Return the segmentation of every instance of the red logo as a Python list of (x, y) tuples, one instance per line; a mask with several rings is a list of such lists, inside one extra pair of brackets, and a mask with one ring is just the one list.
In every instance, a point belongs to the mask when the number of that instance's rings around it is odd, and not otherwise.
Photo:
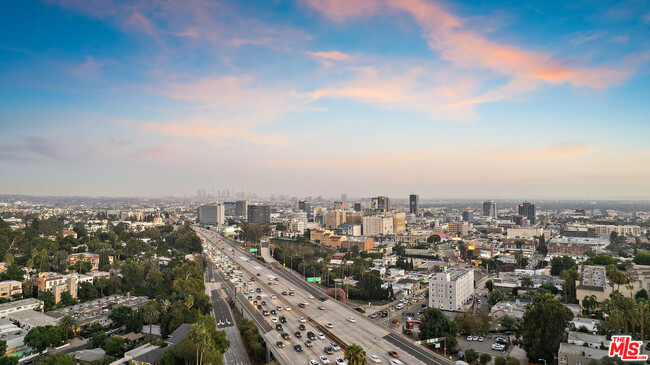
[(630, 336), (612, 336), (612, 339), (609, 350), (609, 357), (618, 356), (624, 361), (643, 361), (647, 360), (648, 356), (640, 354), (640, 350), (643, 342), (641, 341), (633, 341)]

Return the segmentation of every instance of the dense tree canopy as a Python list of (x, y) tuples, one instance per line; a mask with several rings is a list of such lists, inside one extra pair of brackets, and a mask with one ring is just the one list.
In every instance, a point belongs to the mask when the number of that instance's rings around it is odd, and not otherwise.
[(521, 332), (523, 338), (522, 345), (529, 359), (546, 359), (547, 363), (552, 363), (554, 354), (556, 355), (561, 341), (568, 323), (573, 317), (572, 312), (566, 307), (555, 297), (551, 293), (538, 294), (534, 299), (533, 302), (528, 305), (524, 314)]

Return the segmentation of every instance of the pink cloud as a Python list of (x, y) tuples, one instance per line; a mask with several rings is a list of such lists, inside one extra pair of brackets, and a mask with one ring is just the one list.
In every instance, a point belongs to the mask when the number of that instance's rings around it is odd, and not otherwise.
[(98, 60), (91, 56), (87, 56), (83, 62), (77, 66), (74, 67), (69, 71), (77, 77), (83, 80), (95, 80), (101, 76), (101, 69), (104, 65), (103, 61)]
[(632, 74), (632, 70), (619, 70), (600, 67), (575, 66), (566, 64), (541, 51), (531, 51), (519, 47), (500, 44), (489, 40), (482, 34), (465, 29), (463, 20), (445, 10), (436, 3), (423, 0), (383, 0), (363, 1), (315, 0), (308, 3), (327, 17), (337, 21), (342, 21), (352, 17), (368, 16), (383, 12), (405, 12), (414, 18), (421, 29), (431, 49), (441, 53), (441, 58), (460, 67), (478, 69), (487, 69), (503, 75), (507, 75), (520, 80), (527, 80), (532, 86), (538, 81), (554, 84), (568, 83), (578, 87), (603, 88), (618, 84)]
[(337, 51), (329, 51), (325, 52), (307, 52), (309, 55), (315, 58), (319, 59), (335, 61), (344, 61), (349, 60), (353, 57), (351, 55), (347, 54)]

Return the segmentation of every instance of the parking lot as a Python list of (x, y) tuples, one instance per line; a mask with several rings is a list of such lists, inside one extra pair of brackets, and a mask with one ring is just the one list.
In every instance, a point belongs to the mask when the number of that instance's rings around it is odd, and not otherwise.
[[(423, 294), (416, 296), (415, 300), (411, 299), (409, 306), (409, 301), (404, 302), (402, 310), (397, 308), (398, 303), (396, 303), (389, 308), (383, 311), (371, 311), (370, 318), (387, 326), (392, 329), (401, 328), (402, 324), (409, 318), (417, 319), (420, 317), (419, 312), (423, 311), (427, 308), (421, 305), (428, 305), (428, 298)], [(383, 317), (379, 314), (382, 312), (386, 312), (387, 316)], [(377, 314), (377, 316), (373, 318), (372, 314)]]

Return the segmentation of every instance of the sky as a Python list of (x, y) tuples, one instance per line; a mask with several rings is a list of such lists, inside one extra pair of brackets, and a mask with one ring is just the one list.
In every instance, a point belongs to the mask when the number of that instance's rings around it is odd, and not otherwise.
[(646, 1), (557, 1), (307, 0), (214, 1), (194, 0), (146, 1), (79, 0), (9, 1), (0, 3), (0, 194), (119, 196), (194, 195), (197, 189), (249, 191), (262, 195), (277, 194), (363, 197), (377, 195), (404, 197), (413, 192), (424, 198), (531, 198), (568, 199), (650, 198), (650, 4)]

